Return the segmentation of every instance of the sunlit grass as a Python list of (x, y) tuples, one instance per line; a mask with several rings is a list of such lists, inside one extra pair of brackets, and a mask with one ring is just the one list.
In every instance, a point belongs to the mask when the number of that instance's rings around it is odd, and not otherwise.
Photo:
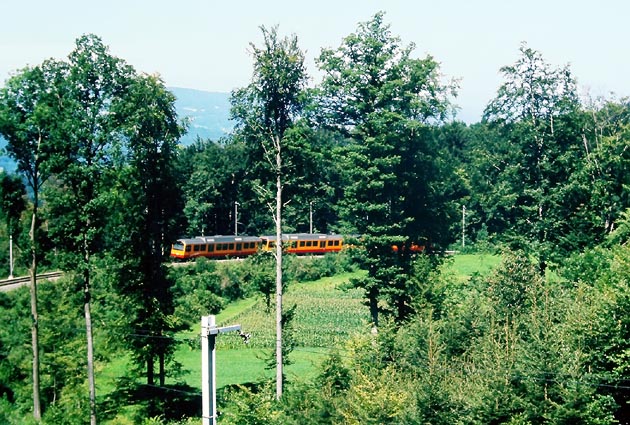
[(501, 256), (493, 254), (455, 254), (447, 264), (451, 271), (461, 280), (466, 280), (475, 273), (482, 275), (486, 275), (501, 262)]
[[(296, 305), (293, 332), (297, 345), (289, 358), (292, 363), (285, 369), (288, 380), (301, 380), (313, 378), (316, 374), (320, 363), (331, 350), (339, 347), (354, 334), (368, 330), (368, 310), (362, 305), (362, 291), (355, 289), (345, 290), (341, 289), (351, 278), (359, 276), (362, 272), (356, 272), (293, 285), (287, 290), (283, 300), (285, 311)], [(236, 306), (224, 310), (217, 318), (217, 326), (228, 326), (240, 324), (242, 331), (251, 334), (250, 343), (246, 346), (236, 332), (217, 335), (216, 361), (217, 365), (217, 387), (228, 385), (259, 381), (266, 378), (273, 378), (275, 371), (266, 368), (268, 361), (273, 358), (275, 350), (275, 310), (268, 311), (261, 297), (243, 301)], [(199, 346), (181, 345), (176, 354), (176, 358), (189, 373), (186, 377), (186, 383), (194, 387), (199, 387), (201, 380), (201, 352)]]
[[(267, 364), (273, 354), (273, 350), (243, 347), (231, 349), (216, 349), (216, 375), (217, 389), (228, 385), (241, 384), (252, 382), (257, 382), (275, 377), (275, 368), (268, 369)], [(325, 349), (297, 347), (290, 355), (291, 364), (285, 368), (285, 374), (290, 381), (307, 381), (313, 379), (317, 374), (319, 367), (329, 350)], [(185, 378), (185, 382), (192, 387), (201, 388), (201, 350), (178, 350), (177, 358), (189, 372)]]

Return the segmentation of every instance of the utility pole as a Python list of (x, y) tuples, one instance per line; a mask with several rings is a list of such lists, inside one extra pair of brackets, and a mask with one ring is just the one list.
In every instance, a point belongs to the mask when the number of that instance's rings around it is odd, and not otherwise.
[(11, 234), (10, 236), (9, 252), (10, 254), (10, 262), (9, 279), (11, 279), (15, 276), (13, 274), (14, 270), (13, 251), (13, 238)]
[(466, 208), (464, 204), (462, 207), (462, 248), (466, 247), (465, 246), (465, 218)]
[(312, 234), (313, 234), (313, 221), (312, 202), (313, 201), (309, 202), (309, 222), (310, 224), (309, 229), (309, 233)]
[(234, 331), (239, 331), (239, 334), (247, 344), (251, 335), (242, 333), (240, 324), (224, 327), (216, 327), (216, 318), (213, 314), (209, 316), (202, 316), (201, 321), (202, 368), (202, 425), (216, 425), (217, 421), (216, 398), (216, 356), (215, 352), (216, 336), (220, 333), (224, 333)]
[(238, 234), (238, 207), (240, 204), (236, 201), (235, 200), (234, 207), (234, 235), (237, 236)]

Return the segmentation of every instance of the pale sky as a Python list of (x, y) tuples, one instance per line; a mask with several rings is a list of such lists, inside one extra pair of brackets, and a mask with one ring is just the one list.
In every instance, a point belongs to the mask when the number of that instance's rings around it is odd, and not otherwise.
[(261, 39), (259, 27), (279, 25), (280, 35), (296, 34), (301, 48), (305, 51), (313, 85), (319, 81), (314, 59), (323, 48), (337, 48), (344, 37), (355, 31), (358, 23), (368, 21), (377, 11), (383, 11), (393, 34), (400, 37), (404, 45), (415, 43), (414, 57), (424, 57), (429, 54), (440, 63), (444, 77), (460, 79), (460, 91), (456, 103), (461, 107), (460, 118), (468, 122), (478, 121), (485, 106), (494, 96), (502, 81), (499, 68), (517, 61), (521, 42), (540, 52), (545, 60), (553, 66), (570, 65), (582, 91), (594, 96), (615, 93), (617, 98), (630, 95), (630, 2), (623, 0), (584, 1), (580, 0), (477, 0), (428, 1), (424, 0), (321, 0), (305, 2), (284, 0), (251, 0), (231, 1), (199, 0), (2, 0), (0, 7), (0, 86), (14, 72), (27, 65), (35, 65), (50, 57), (63, 58), (74, 48), (74, 40), (82, 34), (93, 33), (101, 37), (114, 55), (124, 59), (140, 71), (160, 74), (167, 86), (226, 92), (249, 83), (251, 77), (252, 59), (248, 52), (249, 42), (259, 44)]

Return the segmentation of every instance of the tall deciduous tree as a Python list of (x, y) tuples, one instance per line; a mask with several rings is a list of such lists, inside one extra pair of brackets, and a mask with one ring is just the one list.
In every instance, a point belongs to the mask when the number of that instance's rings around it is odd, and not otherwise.
[[(374, 326), (378, 326), (379, 300), (387, 301), (387, 308), (396, 318), (403, 320), (412, 310), (407, 284), (411, 269), (410, 247), (412, 243), (432, 243), (441, 232), (434, 215), (441, 215), (439, 201), (432, 197), (432, 186), (438, 173), (430, 140), (429, 125), (444, 118), (449, 110), (448, 98), (456, 86), (441, 82), (438, 63), (432, 58), (416, 59), (411, 57), (415, 45), (402, 46), (399, 38), (392, 35), (382, 13), (378, 13), (370, 21), (359, 24), (357, 32), (346, 37), (338, 49), (324, 49), (317, 62), (325, 75), (319, 91), (319, 119), (322, 124), (343, 134), (350, 141), (339, 157), (345, 171), (345, 191), (340, 213), (350, 231), (362, 234), (366, 248), (368, 275), (353, 283), (365, 290)], [(394, 245), (398, 247), (397, 253), (391, 250)]]
[(129, 89), (133, 69), (123, 61), (110, 55), (107, 48), (97, 36), (85, 35), (76, 40), (76, 49), (70, 53), (68, 60), (67, 96), (63, 98), (64, 126), (65, 138), (58, 147), (58, 152), (65, 152), (66, 163), (56, 176), (59, 180), (58, 191), (48, 199), (52, 211), (64, 220), (55, 227), (55, 236), (60, 246), (74, 258), (69, 266), (78, 272), (84, 294), (84, 313), (86, 326), (88, 379), (90, 392), (91, 422), (96, 424), (96, 397), (94, 377), (94, 359), (91, 305), (92, 256), (101, 251), (103, 246), (103, 234), (108, 202), (108, 179), (112, 162), (121, 150), (122, 136), (120, 117), (115, 112)]
[(601, 241), (615, 231), (625, 210), (630, 207), (630, 153), (627, 148), (630, 137), (630, 107), (625, 99), (617, 101), (611, 99), (599, 104), (588, 105), (585, 113), (588, 117), (583, 126), (583, 132), (580, 145), (582, 154), (579, 166), (570, 177), (566, 196), (575, 197), (585, 206), (575, 211), (563, 224), (563, 231), (576, 233), (582, 236), (578, 247), (586, 246)]
[(237, 120), (237, 129), (250, 144), (258, 147), (269, 165), (275, 185), (275, 208), (271, 201), (269, 205), (273, 213), (276, 232), (276, 395), (279, 400), (282, 393), (283, 372), (282, 325), (283, 318), (282, 309), (282, 231), (283, 186), (285, 177), (284, 150), (287, 135), (302, 110), (303, 102), (301, 98), (307, 79), (303, 53), (298, 46), (296, 36), (280, 38), (276, 27), (269, 29), (262, 27), (263, 44), (260, 48), (251, 43), (254, 66), (252, 81), (248, 86), (233, 93), (233, 115)]
[(573, 145), (578, 145), (580, 138), (579, 128), (574, 122), (579, 105), (575, 81), (568, 67), (554, 68), (545, 62), (539, 52), (522, 45), (520, 49), (521, 55), (514, 65), (500, 68), (506, 79), (498, 90), (497, 95), (487, 106), (483, 117), (498, 129), (500, 146), (494, 148), (486, 145), (486, 157), (494, 160), (484, 168), (488, 173), (486, 179), (491, 180), (494, 190), (506, 188), (510, 195), (512, 216), (506, 226), (513, 236), (512, 241), (515, 247), (537, 251), (543, 270), (551, 250), (550, 245), (560, 235), (554, 234), (553, 223), (564, 218), (556, 216), (565, 201), (554, 196), (564, 184), (576, 162), (566, 156), (579, 149), (573, 149)]
[(31, 191), (33, 199), (30, 235), (31, 264), (29, 270), (31, 278), (30, 290), (31, 294), (33, 391), (33, 413), (36, 420), (41, 420), (41, 411), (39, 367), (39, 349), (37, 295), (37, 285), (36, 281), (39, 253), (37, 248), (39, 221), (38, 211), (40, 190), (50, 175), (54, 164), (54, 147), (59, 139), (59, 107), (64, 95), (63, 83), (67, 75), (66, 71), (61, 64), (50, 60), (37, 67), (24, 69), (8, 80), (5, 86), (0, 92), (0, 133), (8, 140), (7, 149), (10, 156), (16, 160), (19, 173), (23, 174)]

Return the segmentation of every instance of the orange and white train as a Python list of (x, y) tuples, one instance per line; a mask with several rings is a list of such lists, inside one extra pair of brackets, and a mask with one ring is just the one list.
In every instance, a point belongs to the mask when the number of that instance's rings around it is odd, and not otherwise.
[[(213, 258), (237, 258), (250, 256), (260, 251), (274, 251), (276, 244), (276, 236), (230, 236), (217, 235), (213, 236), (200, 236), (192, 238), (183, 238), (176, 241), (171, 247), (170, 256), (175, 259), (184, 260), (200, 257)], [(282, 234), (284, 251), (291, 254), (314, 255), (341, 251), (343, 247), (343, 236), (338, 235), (298, 233), (300, 234)]]

